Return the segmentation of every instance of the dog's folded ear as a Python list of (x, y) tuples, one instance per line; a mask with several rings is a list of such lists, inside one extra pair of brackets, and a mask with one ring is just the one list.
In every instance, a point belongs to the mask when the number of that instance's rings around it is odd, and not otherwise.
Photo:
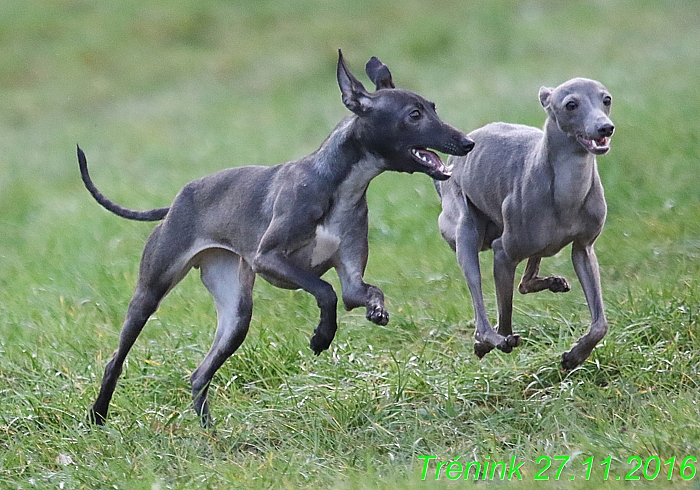
[(546, 87), (542, 86), (539, 90), (539, 97), (541, 104), (545, 110), (549, 117), (554, 117), (553, 114), (554, 114), (551, 107), (551, 97), (554, 90), (553, 88)]
[(342, 55), (342, 51), (338, 49), (339, 56), (337, 68), (337, 77), (342, 96), (342, 101), (347, 108), (356, 114), (361, 115), (367, 112), (371, 107), (371, 102), (369, 94), (361, 83), (349, 70)]
[(541, 103), (542, 106), (546, 109), (548, 106), (550, 102), (551, 94), (553, 93), (553, 89), (551, 88), (542, 86), (539, 90), (539, 99)]
[(370, 79), (376, 86), (377, 90), (383, 89), (396, 88), (392, 80), (391, 74), (387, 66), (384, 64), (377, 58), (373, 56), (367, 63), (365, 69), (366, 73)]

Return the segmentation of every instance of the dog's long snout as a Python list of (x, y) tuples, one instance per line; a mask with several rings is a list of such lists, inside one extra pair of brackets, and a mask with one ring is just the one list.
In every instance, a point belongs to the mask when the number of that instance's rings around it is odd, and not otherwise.
[(609, 137), (613, 135), (615, 127), (614, 126), (611, 122), (610, 122), (603, 124), (598, 128), (598, 132), (601, 137)]

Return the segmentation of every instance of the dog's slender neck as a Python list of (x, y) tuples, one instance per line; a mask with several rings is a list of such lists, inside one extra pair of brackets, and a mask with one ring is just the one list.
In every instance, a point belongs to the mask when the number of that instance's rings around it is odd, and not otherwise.
[(383, 172), (385, 166), (380, 158), (371, 154), (363, 144), (357, 130), (358, 116), (350, 115), (341, 121), (317, 151), (313, 155), (314, 160), (313, 164), (319, 175), (327, 181), (330, 188), (343, 188), (344, 200), (355, 202), (363, 197), (371, 180)]
[(595, 156), (589, 153), (574, 139), (561, 130), (557, 123), (552, 117), (548, 117), (545, 123), (542, 161), (549, 165), (553, 173), (553, 188), (555, 204), (562, 212), (566, 210), (577, 211), (583, 203), (591, 187), (596, 166)]

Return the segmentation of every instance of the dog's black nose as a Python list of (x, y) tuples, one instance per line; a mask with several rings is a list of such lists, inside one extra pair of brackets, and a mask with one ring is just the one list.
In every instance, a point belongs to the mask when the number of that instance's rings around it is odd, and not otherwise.
[(474, 141), (466, 137), (464, 137), (460, 142), (462, 150), (463, 150), (465, 154), (469, 153), (474, 147), (475, 145)]
[(615, 128), (613, 124), (611, 123), (607, 123), (599, 127), (598, 131), (601, 137), (607, 137), (612, 136), (613, 133)]

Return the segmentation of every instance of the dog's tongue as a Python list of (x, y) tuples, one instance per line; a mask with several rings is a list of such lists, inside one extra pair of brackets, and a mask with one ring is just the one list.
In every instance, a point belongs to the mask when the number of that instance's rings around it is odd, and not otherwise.
[(412, 155), (417, 162), (427, 167), (428, 169), (427, 174), (436, 179), (440, 180), (444, 180), (450, 177), (451, 171), (442, 161), (436, 153), (423, 148), (415, 148), (411, 150)]

